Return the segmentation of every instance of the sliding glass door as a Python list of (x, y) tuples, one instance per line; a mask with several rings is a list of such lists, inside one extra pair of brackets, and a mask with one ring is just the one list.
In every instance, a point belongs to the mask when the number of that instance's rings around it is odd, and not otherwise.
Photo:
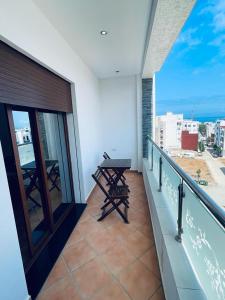
[[(7, 106), (6, 108), (10, 133), (11, 137), (17, 175), (19, 188), (18, 192), (21, 203), (22, 211), (18, 213), (25, 215), (26, 233), (28, 238), (30, 251), (30, 258), (32, 258), (46, 241), (57, 229), (63, 221), (75, 203), (72, 182), (66, 117), (64, 113), (42, 111), (30, 108)], [(12, 191), (13, 187), (11, 184), (10, 188)]]
[(12, 116), (14, 128), (14, 134), (13, 138), (17, 140), (16, 141), (17, 149), (15, 149), (17, 160), (17, 164), (19, 164), (19, 175), (21, 179), (22, 185), (21, 189), (23, 189), (25, 193), (24, 206), (28, 220), (27, 220), (31, 237), (31, 242), (34, 247), (44, 236), (47, 232), (49, 228), (47, 220), (47, 212), (45, 209), (45, 201), (43, 187), (43, 179), (42, 179), (39, 160), (37, 152), (34, 151), (35, 147), (35, 141), (31, 126), (32, 119), (30, 119), (28, 111), (20, 111), (12, 110)]
[(62, 114), (58, 113), (50, 113), (38, 112), (38, 118), (40, 126), (40, 130), (41, 140), (43, 148), (43, 156), (45, 163), (45, 167), (47, 175), (47, 183), (53, 216), (53, 222), (56, 223), (66, 210), (72, 201), (72, 196), (71, 187), (68, 164), (66, 142), (65, 135), (63, 118)]

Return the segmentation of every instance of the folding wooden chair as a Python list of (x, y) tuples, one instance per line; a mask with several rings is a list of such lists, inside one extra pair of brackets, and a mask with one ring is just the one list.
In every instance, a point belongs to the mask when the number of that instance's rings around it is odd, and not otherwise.
[[(107, 173), (109, 173), (108, 175), (111, 175), (112, 178), (115, 182), (116, 177), (120, 174), (119, 173), (117, 169), (112, 169), (113, 173), (114, 174), (111, 174), (107, 171)], [(119, 180), (124, 186), (127, 186), (125, 182), (126, 180), (125, 175), (124, 177), (123, 173)], [(109, 155), (108, 155), (105, 151), (103, 155), (104, 159), (111, 159)], [(128, 191), (130, 192), (129, 188)]]
[[(116, 210), (124, 221), (126, 223), (130, 223), (128, 222), (127, 213), (127, 209), (129, 208), (128, 195), (128, 187), (123, 185), (121, 186), (116, 185), (112, 184), (107, 175), (101, 167), (98, 167), (97, 171), (92, 176), (95, 181), (102, 191), (106, 198), (104, 199), (105, 204), (101, 207), (102, 211), (102, 215), (101, 216), (98, 220), (99, 221), (103, 220), (103, 219), (115, 210)], [(100, 181), (101, 176), (103, 176), (108, 184), (109, 184), (109, 190), (107, 191), (106, 189)], [(121, 211), (120, 206), (123, 205), (124, 209), (125, 210)]]

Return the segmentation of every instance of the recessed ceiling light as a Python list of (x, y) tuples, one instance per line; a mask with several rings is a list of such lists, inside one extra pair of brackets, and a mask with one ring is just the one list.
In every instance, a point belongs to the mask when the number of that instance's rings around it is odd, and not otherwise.
[(102, 35), (107, 35), (109, 33), (107, 31), (103, 30), (99, 33)]

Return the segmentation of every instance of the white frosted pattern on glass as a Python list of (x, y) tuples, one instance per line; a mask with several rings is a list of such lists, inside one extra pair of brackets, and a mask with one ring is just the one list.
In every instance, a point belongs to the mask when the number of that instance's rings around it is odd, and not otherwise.
[(225, 234), (224, 230), (207, 209), (200, 201), (196, 195), (184, 183), (184, 188), (185, 196), (183, 204), (183, 228), (184, 232), (182, 235), (182, 241), (190, 259), (193, 267), (207, 296), (207, 299), (218, 300), (225, 300)]
[(163, 158), (162, 165), (162, 192), (166, 201), (167, 201), (168, 205), (175, 220), (176, 221), (177, 221), (178, 213), (178, 187), (181, 181), (180, 177), (174, 170), (167, 161)]

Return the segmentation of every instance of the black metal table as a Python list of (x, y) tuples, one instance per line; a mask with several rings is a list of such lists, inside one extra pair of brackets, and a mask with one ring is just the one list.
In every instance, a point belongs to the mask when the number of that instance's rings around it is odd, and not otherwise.
[(106, 159), (102, 162), (101, 167), (104, 169), (130, 169), (131, 167), (131, 159)]
[[(109, 185), (113, 185), (111, 186), (115, 191), (121, 187), (126, 191), (126, 194), (119, 196), (118, 201), (112, 200), (114, 199), (109, 197), (103, 202), (107, 202), (100, 208), (104, 210), (103, 211), (101, 216), (98, 220), (102, 220), (114, 210), (116, 209), (125, 222), (126, 223), (130, 223), (128, 222), (127, 213), (127, 209), (129, 206), (128, 196), (129, 188), (124, 179), (123, 174), (125, 171), (131, 168), (131, 159), (105, 159), (102, 163), (100, 167), (102, 169), (106, 171), (110, 180)], [(124, 213), (119, 209), (119, 205), (123, 203), (124, 205)], [(106, 211), (106, 207), (112, 203), (112, 207)], [(114, 176), (113, 176), (109, 173), (110, 169), (114, 172)], [(117, 185), (119, 181), (121, 181), (123, 185), (121, 186), (117, 186)]]
[(105, 159), (100, 166), (103, 169), (108, 170), (112, 170), (116, 173), (116, 177), (114, 179), (115, 184), (117, 184), (120, 179), (124, 184), (124, 181), (122, 180), (122, 176), (125, 171), (131, 168), (131, 159)]

